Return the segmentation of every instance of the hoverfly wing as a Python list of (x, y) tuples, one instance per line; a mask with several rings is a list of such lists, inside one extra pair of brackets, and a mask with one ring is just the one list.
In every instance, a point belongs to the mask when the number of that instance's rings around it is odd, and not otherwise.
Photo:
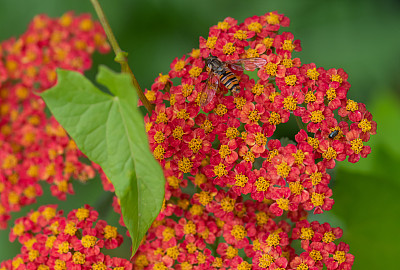
[(226, 61), (226, 62), (229, 66), (231, 68), (238, 71), (242, 71), (243, 69), (251, 71), (253, 71), (257, 68), (260, 68), (264, 66), (267, 62), (264, 58), (256, 57), (254, 58), (249, 58), (241, 59)]
[(218, 76), (213, 72), (210, 72), (209, 76), (206, 81), (201, 91), (200, 96), (200, 105), (203, 107), (210, 103), (212, 100), (218, 88), (219, 82)]

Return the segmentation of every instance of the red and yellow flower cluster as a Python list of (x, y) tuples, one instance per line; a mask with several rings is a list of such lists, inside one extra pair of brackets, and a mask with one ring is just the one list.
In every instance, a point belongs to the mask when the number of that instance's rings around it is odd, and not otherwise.
[(63, 129), (54, 119), (46, 116), (44, 101), (36, 94), (56, 83), (56, 67), (82, 72), (90, 67), (92, 63), (91, 56), (96, 50), (104, 53), (110, 50), (106, 37), (99, 23), (93, 21), (89, 15), (76, 16), (71, 13), (67, 13), (60, 18), (52, 19), (44, 15), (36, 16), (25, 33), (17, 39), (13, 38), (0, 44), (0, 191), (1, 195), (0, 212), (0, 229), (6, 228), (10, 213), (34, 202), (42, 193), (41, 181), (51, 184), (51, 193), (61, 199), (65, 199), (67, 193), (73, 193), (71, 177), (84, 181), (95, 176), (95, 171), (92, 167), (81, 162), (78, 158), (83, 156)]
[[(364, 104), (348, 99), (347, 94), (350, 87), (347, 74), (341, 69), (325, 69), (314, 64), (304, 64), (291, 54), (301, 50), (300, 42), (289, 32), (278, 33), (280, 27), (289, 26), (289, 18), (271, 11), (262, 16), (254, 16), (239, 24), (231, 17), (211, 27), (207, 38), (200, 38), (199, 49), (193, 49), (191, 53), (173, 61), (168, 74), (160, 75), (145, 96), (155, 105), (155, 111), (145, 119), (151, 150), (162, 166), (167, 180), (165, 202), (162, 212), (152, 226), (134, 258), (134, 269), (152, 269), (156, 270), (175, 269), (324, 269), (351, 269), (354, 258), (346, 244), (337, 242), (343, 231), (330, 225), (307, 221), (308, 210), (318, 214), (331, 209), (334, 203), (329, 183), (331, 178), (327, 171), (335, 167), (336, 161), (356, 162), (370, 153), (370, 147), (365, 144), (376, 131), (376, 124)], [(203, 107), (199, 103), (208, 75), (204, 59), (210, 55), (216, 56), (222, 61), (256, 57), (264, 58), (267, 63), (256, 72), (233, 71), (238, 78), (241, 90), (238, 94), (230, 93), (222, 84), (211, 102)], [(298, 121), (300, 127), (292, 142), (280, 140), (277, 130), (291, 119)], [(302, 251), (292, 248), (296, 241), (301, 243)]]
[(44, 270), (53, 269), (60, 270), (71, 269), (76, 270), (91, 269), (104, 270), (109, 269), (128, 270), (132, 269), (132, 265), (128, 260), (104, 255), (101, 248), (114, 249), (120, 246), (122, 242), (122, 235), (118, 234), (116, 227), (108, 225), (104, 220), (98, 220), (98, 213), (88, 206), (71, 211), (65, 218), (62, 211), (57, 211), (57, 206), (53, 205), (46, 205), (41, 207), (36, 211), (32, 211), (25, 217), (17, 219), (10, 234), (10, 241), (18, 240), (22, 244), (21, 253), (12, 259), (5, 261), (0, 264), (0, 269), (15, 269), (19, 270), (26, 269), (35, 269)]

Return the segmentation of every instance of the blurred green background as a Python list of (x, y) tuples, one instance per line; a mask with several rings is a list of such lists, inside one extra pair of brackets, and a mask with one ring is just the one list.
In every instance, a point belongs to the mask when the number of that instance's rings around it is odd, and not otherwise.
[[(295, 55), (304, 63), (314, 63), (325, 68), (343, 68), (349, 75), (349, 81), (352, 85), (348, 97), (367, 104), (378, 125), (378, 134), (367, 143), (372, 147), (372, 152), (368, 158), (356, 164), (340, 163), (335, 172), (333, 185), (335, 204), (332, 211), (313, 218), (322, 221), (329, 221), (334, 226), (341, 226), (344, 230), (343, 241), (350, 245), (350, 252), (356, 256), (353, 269), (396, 269), (399, 248), (400, 208), (399, 198), (400, 184), (400, 33), (400, 2), (392, 0), (375, 1), (371, 0), (303, 1), (278, 1), (256, 0), (244, 1), (210, 0), (196, 1), (172, 0), (168, 1), (156, 0), (100, 0), (122, 49), (129, 52), (129, 62), (142, 88), (149, 88), (159, 72), (167, 73), (174, 58), (179, 57), (198, 47), (199, 36), (207, 36), (209, 27), (229, 16), (241, 22), (247, 17), (264, 14), (275, 10), (288, 16), (292, 25), (282, 31), (291, 31), (302, 43), (303, 51)], [(22, 34), (35, 14), (45, 13), (55, 18), (72, 9), (77, 13), (87, 12), (94, 13), (89, 0), (0, 0), (0, 41)], [(111, 201), (111, 197), (103, 194), (99, 181), (92, 181), (85, 185), (75, 184), (76, 195), (68, 197), (66, 202), (60, 202), (46, 193), (37, 204), (22, 212), (26, 212), (41, 204), (56, 203), (68, 211), (88, 203), (96, 207), (102, 216), (115, 226), (118, 216), (106, 207)], [(19, 244), (8, 242), (8, 230), (0, 232), (0, 261), (11, 258), (18, 253)], [(88, 74), (93, 77), (99, 64), (105, 64), (118, 71), (118, 65), (113, 62), (113, 55), (95, 55), (93, 68)], [(118, 251), (127, 258), (129, 254), (129, 242)]]

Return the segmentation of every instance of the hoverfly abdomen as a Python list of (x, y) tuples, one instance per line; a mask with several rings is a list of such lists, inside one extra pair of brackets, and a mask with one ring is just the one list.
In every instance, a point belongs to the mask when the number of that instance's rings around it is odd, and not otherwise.
[(239, 81), (236, 75), (227, 68), (226, 68), (222, 74), (220, 76), (220, 80), (223, 85), (229, 90), (233, 92), (239, 92), (240, 88), (239, 85)]

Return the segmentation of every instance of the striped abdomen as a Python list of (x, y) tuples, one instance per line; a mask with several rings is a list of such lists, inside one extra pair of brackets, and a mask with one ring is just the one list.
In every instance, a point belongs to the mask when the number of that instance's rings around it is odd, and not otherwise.
[(233, 92), (239, 92), (240, 88), (239, 85), (239, 81), (236, 75), (229, 70), (228, 69), (224, 69), (224, 71), (220, 74), (219, 79), (220, 77), (220, 82), (229, 90)]

